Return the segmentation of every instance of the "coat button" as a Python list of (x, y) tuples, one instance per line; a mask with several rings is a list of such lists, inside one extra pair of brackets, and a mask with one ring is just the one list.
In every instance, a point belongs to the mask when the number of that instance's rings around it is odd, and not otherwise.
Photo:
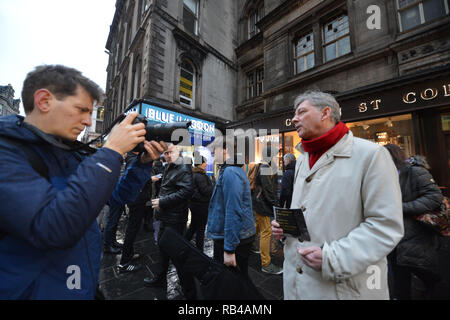
[(300, 274), (304, 273), (303, 272), (302, 268), (300, 266), (298, 267), (297, 267), (296, 271)]

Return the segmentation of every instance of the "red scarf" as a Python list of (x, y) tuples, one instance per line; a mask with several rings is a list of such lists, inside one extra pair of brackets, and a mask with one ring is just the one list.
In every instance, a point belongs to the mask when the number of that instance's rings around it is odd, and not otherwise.
[(302, 140), (302, 146), (305, 151), (309, 153), (309, 164), (311, 169), (320, 157), (340, 140), (349, 130), (343, 122), (339, 122), (336, 126), (323, 135), (315, 139), (311, 140)]

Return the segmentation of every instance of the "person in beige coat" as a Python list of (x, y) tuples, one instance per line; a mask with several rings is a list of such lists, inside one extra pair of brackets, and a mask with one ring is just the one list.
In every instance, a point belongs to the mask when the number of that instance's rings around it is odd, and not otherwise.
[(303, 209), (311, 241), (301, 242), (296, 238), (284, 234), (278, 223), (273, 220), (272, 227), (273, 234), (280, 239), (285, 237), (284, 256), (284, 298), (288, 300), (303, 299), (389, 299), (387, 279), (387, 257), (403, 236), (402, 200), (397, 171), (389, 154), (384, 148), (372, 142), (355, 137), (340, 120), (340, 108), (333, 96), (320, 92), (307, 92), (297, 98), (295, 102), (296, 111), (293, 122), (302, 141), (296, 148), (301, 152), (296, 164), (293, 195), (291, 207)]

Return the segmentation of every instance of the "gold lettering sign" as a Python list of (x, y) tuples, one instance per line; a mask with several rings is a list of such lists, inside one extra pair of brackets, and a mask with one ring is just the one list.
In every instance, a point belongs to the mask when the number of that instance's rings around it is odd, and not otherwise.
[(450, 96), (450, 84), (447, 84), (443, 86), (444, 90), (444, 96), (446, 97)]
[(366, 103), (361, 103), (359, 106), (359, 112), (362, 113), (366, 112), (368, 110), (367, 105)]
[[(414, 92), (410, 92), (408, 93), (403, 96), (403, 100), (404, 102), (409, 104), (414, 103), (417, 101), (416, 97), (416, 93)], [(410, 97), (411, 96), (413, 96), (414, 97), (412, 101)]]
[(371, 105), (373, 106), (373, 110), (378, 110), (379, 108), (379, 104), (381, 103), (381, 99), (376, 99), (378, 100), (371, 101)]
[(434, 88), (429, 88), (425, 90), (421, 93), (421, 98), (424, 100), (431, 100), (437, 97), (438, 94), (438, 90)]
[(292, 124), (292, 120), (290, 119), (286, 119), (285, 123), (286, 127), (290, 127)]

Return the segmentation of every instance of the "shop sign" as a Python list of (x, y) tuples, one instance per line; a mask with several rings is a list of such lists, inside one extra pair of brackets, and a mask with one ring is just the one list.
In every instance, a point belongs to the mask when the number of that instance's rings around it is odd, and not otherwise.
[(150, 105), (151, 104), (142, 103), (140, 113), (146, 116), (150, 122), (159, 123), (168, 123), (184, 121), (191, 121), (192, 123), (188, 130), (190, 131), (191, 137), (193, 141), (202, 141), (202, 144), (205, 145), (213, 141), (215, 133), (215, 123), (204, 120), (180, 113)]
[(403, 110), (409, 110), (413, 107), (418, 109), (446, 103), (450, 103), (450, 83), (447, 78), (444, 80), (440, 80), (430, 81), (423, 84), (418, 84), (414, 86), (402, 87), (398, 89), (386, 90), (381, 92), (377, 95), (367, 95), (365, 99), (357, 98), (342, 101), (338, 98), (342, 111), (342, 116), (344, 120), (353, 119), (363, 116), (377, 114), (381, 115), (385, 113), (400, 112)]

